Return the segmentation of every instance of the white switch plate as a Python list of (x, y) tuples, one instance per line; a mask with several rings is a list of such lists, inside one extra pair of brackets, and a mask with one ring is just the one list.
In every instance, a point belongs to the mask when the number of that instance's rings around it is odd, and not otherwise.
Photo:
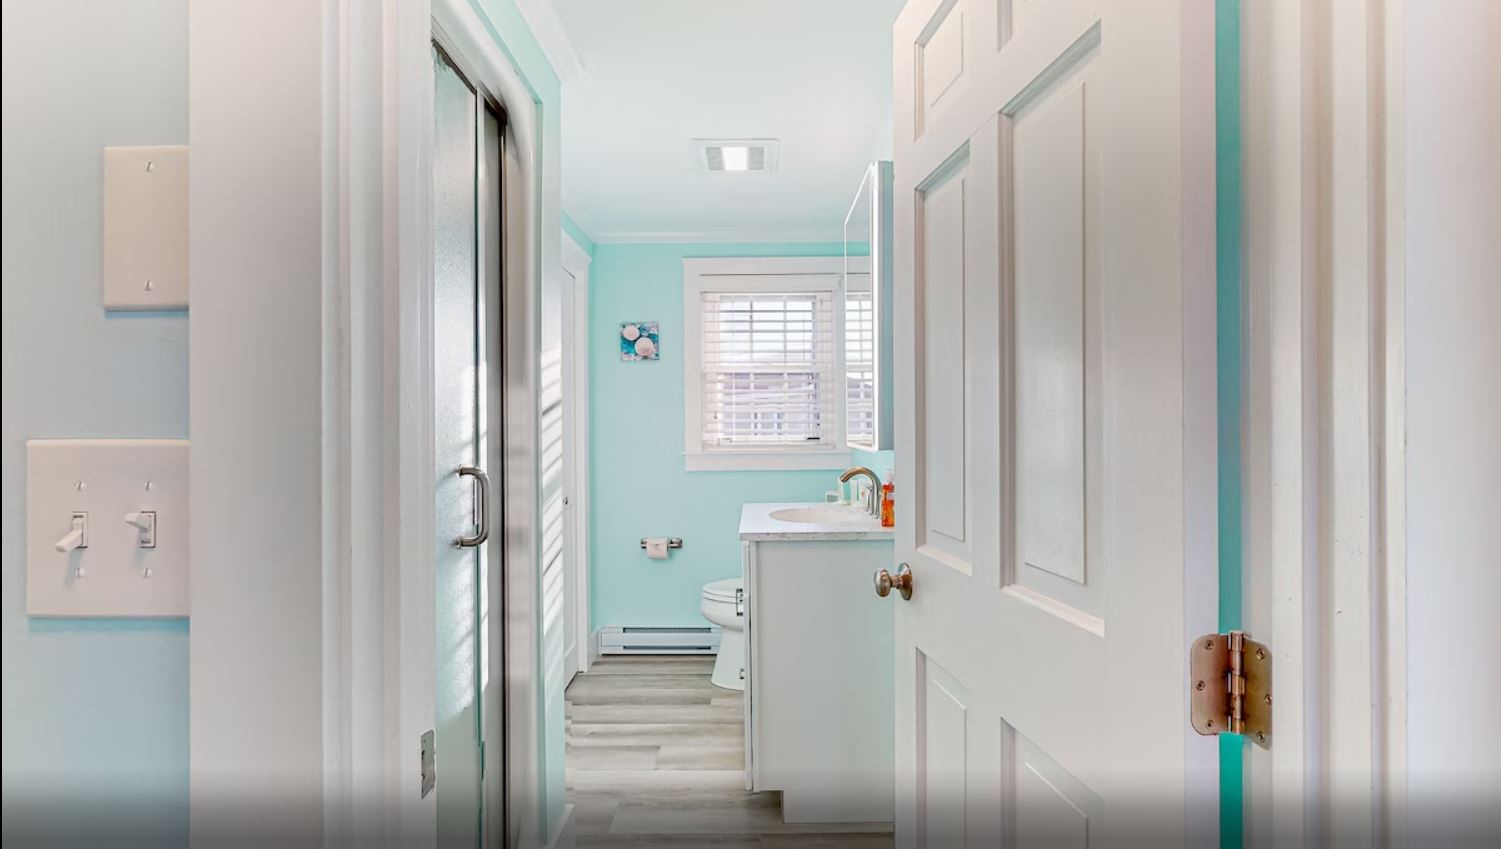
[(106, 310), (154, 310), (187, 309), (188, 301), (188, 146), (108, 147), (104, 148), (103, 249), (103, 303)]
[[(27, 614), (40, 617), (127, 618), (188, 617), (189, 442), (185, 440), (28, 440), (27, 445)], [(139, 511), (156, 511), (156, 547), (140, 548), (140, 530), (125, 521), (126, 514)], [(53, 546), (69, 534), (74, 513), (87, 513), (87, 546), (61, 554)]]

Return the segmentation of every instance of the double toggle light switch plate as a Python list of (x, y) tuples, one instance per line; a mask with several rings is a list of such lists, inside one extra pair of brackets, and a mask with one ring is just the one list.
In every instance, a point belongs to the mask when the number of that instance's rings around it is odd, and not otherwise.
[(184, 440), (30, 440), (27, 445), (27, 614), (40, 617), (186, 617), (188, 613), (188, 442)]

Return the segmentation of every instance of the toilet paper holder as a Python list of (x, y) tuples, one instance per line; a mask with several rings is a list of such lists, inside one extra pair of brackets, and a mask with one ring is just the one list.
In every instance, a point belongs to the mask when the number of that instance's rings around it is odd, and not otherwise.
[[(683, 548), (683, 542), (682, 538), (677, 538), (668, 538), (667, 545), (668, 549), (679, 549)], [(640, 548), (646, 549), (648, 541), (646, 537), (640, 540)]]

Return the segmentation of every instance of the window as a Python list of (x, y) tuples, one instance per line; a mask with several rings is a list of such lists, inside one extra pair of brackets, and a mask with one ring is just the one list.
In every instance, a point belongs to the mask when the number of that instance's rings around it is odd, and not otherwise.
[(847, 465), (840, 335), (843, 318), (837, 312), (840, 272), (838, 258), (777, 259), (685, 260), (685, 438), (688, 469), (841, 468)]
[(846, 403), (846, 442), (855, 445), (875, 445), (876, 396), (874, 299), (870, 287), (870, 273), (861, 274), (848, 274), (846, 282), (847, 292), (844, 304), (844, 316)]
[(701, 292), (703, 446), (708, 447), (821, 447), (833, 439), (834, 350), (832, 292), (711, 292)]

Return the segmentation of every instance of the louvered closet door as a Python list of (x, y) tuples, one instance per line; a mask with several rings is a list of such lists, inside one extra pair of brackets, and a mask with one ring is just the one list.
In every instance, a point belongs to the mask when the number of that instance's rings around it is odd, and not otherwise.
[[(549, 693), (561, 693), (573, 671), (565, 668), (568, 623), (566, 595), (569, 591), (567, 576), (566, 559), (570, 546), (566, 545), (565, 468), (565, 396), (563, 374), (563, 350), (558, 340), (544, 347), (540, 359), (541, 390), (540, 435), (542, 502), (541, 548), (542, 552), (542, 619), (544, 650), (550, 675), (563, 675), (565, 680), (549, 681)], [(555, 665), (551, 658), (560, 658)]]
[(914, 574), (911, 600), (891, 594), (896, 616), (898, 846), (1115, 846), (1132, 837), (1161, 848), (1213, 840), (1217, 747), (1187, 728), (1186, 653), (1194, 606), (1213, 615), (1213, 112), (1202, 82), (1212, 78), (1213, 3), (1123, 0), (911, 0), (895, 25), (895, 278), (897, 478), (903, 488), (895, 554)]

